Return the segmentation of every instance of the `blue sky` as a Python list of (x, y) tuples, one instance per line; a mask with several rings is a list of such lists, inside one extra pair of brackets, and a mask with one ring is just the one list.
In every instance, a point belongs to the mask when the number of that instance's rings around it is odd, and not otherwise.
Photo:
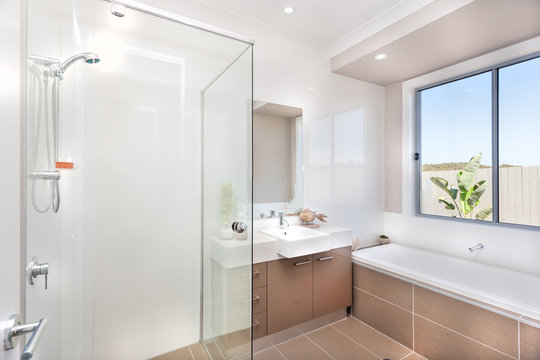
[[(491, 165), (491, 71), (471, 77), (422, 91), (422, 160), (423, 164), (449, 162), (462, 162), (467, 161), (474, 155), (482, 151), (483, 157), (482, 164)], [(540, 57), (532, 60), (500, 69), (499, 74), (499, 111), (500, 163), (529, 166), (540, 166)]]

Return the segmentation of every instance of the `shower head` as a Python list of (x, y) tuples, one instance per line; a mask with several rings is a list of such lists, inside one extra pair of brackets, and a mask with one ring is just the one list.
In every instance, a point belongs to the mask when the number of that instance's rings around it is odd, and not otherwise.
[(88, 64), (93, 64), (97, 63), (101, 60), (98, 55), (92, 52), (86, 52), (84, 53), (77, 54), (69, 58), (63, 62), (59, 64), (55, 64), (51, 65), (51, 71), (53, 75), (58, 77), (60, 81), (63, 79), (63, 75), (68, 68), (74, 63), (80, 60), (84, 60)]

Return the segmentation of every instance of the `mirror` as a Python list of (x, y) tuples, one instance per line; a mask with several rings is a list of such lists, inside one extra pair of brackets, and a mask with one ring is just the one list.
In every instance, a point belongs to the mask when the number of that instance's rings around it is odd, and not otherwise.
[(288, 213), (296, 213), (302, 210), (303, 202), (303, 173), (302, 154), (303, 138), (302, 109), (300, 108), (259, 101), (254, 101), (253, 112), (253, 161), (254, 165), (253, 178), (253, 215), (254, 219), (273, 217), (280, 211), (284, 211)]

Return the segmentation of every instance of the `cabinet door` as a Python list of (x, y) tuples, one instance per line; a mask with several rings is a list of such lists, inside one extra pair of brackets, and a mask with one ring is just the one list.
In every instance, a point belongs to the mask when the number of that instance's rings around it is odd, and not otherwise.
[(313, 255), (313, 297), (314, 317), (318, 317), (347, 307), (352, 304), (352, 274), (351, 251), (351, 247), (345, 247), (326, 252), (318, 253)]
[(268, 262), (267, 267), (267, 312), (268, 318), (267, 323), (268, 335), (312, 319), (313, 300), (312, 287), (312, 255), (288, 259), (284, 259)]

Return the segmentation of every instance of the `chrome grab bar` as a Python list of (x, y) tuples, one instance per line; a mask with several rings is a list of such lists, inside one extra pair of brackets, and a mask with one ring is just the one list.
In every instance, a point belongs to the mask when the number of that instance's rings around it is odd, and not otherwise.
[(299, 262), (294, 264), (295, 266), (299, 266), (311, 263), (311, 260), (305, 260), (307, 261)]
[(323, 261), (332, 259), (335, 257), (333, 256), (326, 256), (328, 257), (323, 257), (318, 259), (319, 261)]
[(36, 349), (38, 343), (47, 323), (47, 319), (43, 318), (37, 322), (26, 324), (21, 324), (20, 316), (17, 314), (11, 316), (6, 323), (4, 335), (4, 350), (11, 350), (17, 346), (18, 342), (17, 337), (25, 335), (27, 333), (32, 333), (32, 334), (21, 355), (21, 360), (28, 360), (32, 358)]

